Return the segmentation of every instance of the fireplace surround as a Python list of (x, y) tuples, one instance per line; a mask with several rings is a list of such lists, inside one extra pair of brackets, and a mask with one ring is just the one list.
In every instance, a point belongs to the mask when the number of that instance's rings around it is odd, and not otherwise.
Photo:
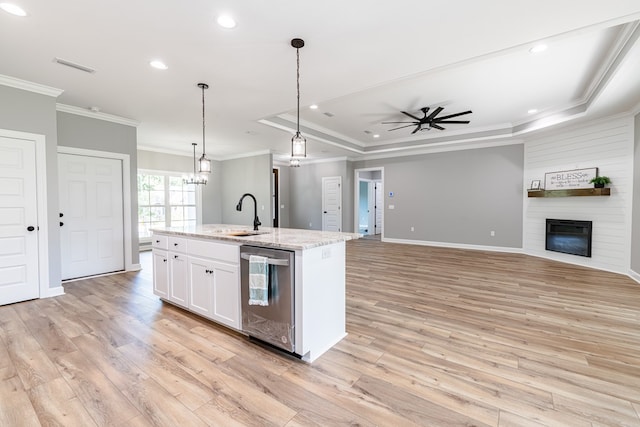
[(587, 257), (591, 257), (592, 239), (592, 221), (565, 220), (559, 219), (546, 219), (546, 231), (545, 248), (546, 250)]

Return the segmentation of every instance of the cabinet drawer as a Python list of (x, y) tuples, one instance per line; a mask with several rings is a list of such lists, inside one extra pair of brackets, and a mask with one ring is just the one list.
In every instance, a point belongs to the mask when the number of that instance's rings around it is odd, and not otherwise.
[(170, 236), (168, 240), (168, 246), (169, 250), (174, 251), (187, 253), (187, 239), (179, 237)]
[(152, 247), (156, 249), (164, 249), (164, 250), (168, 249), (168, 236), (165, 235), (153, 234), (152, 239)]
[(239, 264), (239, 246), (231, 244), (227, 244), (208, 241), (196, 240), (189, 240), (188, 244), (189, 244), (188, 250), (189, 254), (194, 256), (219, 260), (234, 264)]

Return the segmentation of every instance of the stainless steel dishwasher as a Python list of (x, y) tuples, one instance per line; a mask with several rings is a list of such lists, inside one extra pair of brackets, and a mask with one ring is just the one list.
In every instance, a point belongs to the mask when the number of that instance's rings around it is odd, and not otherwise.
[[(252, 337), (292, 353), (295, 351), (294, 272), (295, 253), (290, 251), (244, 245), (240, 247), (241, 279), (242, 319), (242, 330)], [(251, 255), (266, 257), (268, 266), (268, 306), (249, 305), (249, 259)]]

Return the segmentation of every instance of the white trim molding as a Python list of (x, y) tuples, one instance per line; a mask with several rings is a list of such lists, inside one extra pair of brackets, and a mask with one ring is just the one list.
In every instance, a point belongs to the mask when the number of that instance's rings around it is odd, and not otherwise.
[(640, 273), (638, 273), (630, 269), (628, 274), (630, 278), (634, 280), (640, 284)]
[(95, 112), (84, 108), (58, 103), (56, 105), (56, 111), (63, 112), (96, 119), (115, 123), (134, 127), (138, 127), (140, 124), (140, 122), (135, 120), (114, 115), (104, 113), (100, 112)]
[(460, 244), (444, 242), (427, 241), (403, 239), (387, 238), (380, 239), (384, 242), (392, 243), (407, 244), (423, 246), (427, 246), (448, 248), (486, 251), (497, 252), (521, 254), (524, 253), (522, 248), (492, 246), (464, 244)]
[(131, 174), (130, 157), (128, 154), (108, 152), (103, 151), (83, 149), (73, 147), (57, 146), (57, 153), (70, 154), (122, 160), (123, 188), (123, 211), (124, 241), (125, 241), (124, 250), (125, 271), (136, 271), (133, 263), (132, 244), (132, 225), (131, 214), (132, 210), (131, 201)]
[(24, 80), (4, 75), (0, 75), (0, 85), (1, 85), (27, 91), (57, 98), (59, 96), (64, 92), (64, 90), (31, 82)]

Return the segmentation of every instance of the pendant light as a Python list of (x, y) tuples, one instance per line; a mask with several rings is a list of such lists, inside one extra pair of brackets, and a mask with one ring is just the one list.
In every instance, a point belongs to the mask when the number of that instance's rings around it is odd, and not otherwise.
[(290, 161), (289, 166), (292, 167), (300, 167), (300, 159), (296, 158), (291, 158)]
[(183, 183), (185, 184), (202, 185), (206, 185), (208, 179), (205, 174), (196, 174), (196, 148), (197, 144), (192, 142), (193, 150), (193, 174), (189, 176), (183, 176)]
[[(299, 49), (304, 47), (304, 40), (297, 38), (291, 39), (291, 46), (296, 49), (297, 61), (297, 130), (291, 141), (291, 158), (302, 158), (306, 157), (306, 139), (300, 134), (300, 87), (299, 83), (300, 75), (300, 68)], [(293, 166), (299, 166), (299, 160), (298, 164)]]
[(205, 145), (205, 106), (204, 91), (209, 88), (208, 84), (204, 83), (198, 83), (197, 86), (202, 89), (202, 136), (203, 152), (201, 156), (198, 161), (198, 172), (203, 173), (211, 173), (212, 170), (211, 161), (210, 159), (206, 158)]

